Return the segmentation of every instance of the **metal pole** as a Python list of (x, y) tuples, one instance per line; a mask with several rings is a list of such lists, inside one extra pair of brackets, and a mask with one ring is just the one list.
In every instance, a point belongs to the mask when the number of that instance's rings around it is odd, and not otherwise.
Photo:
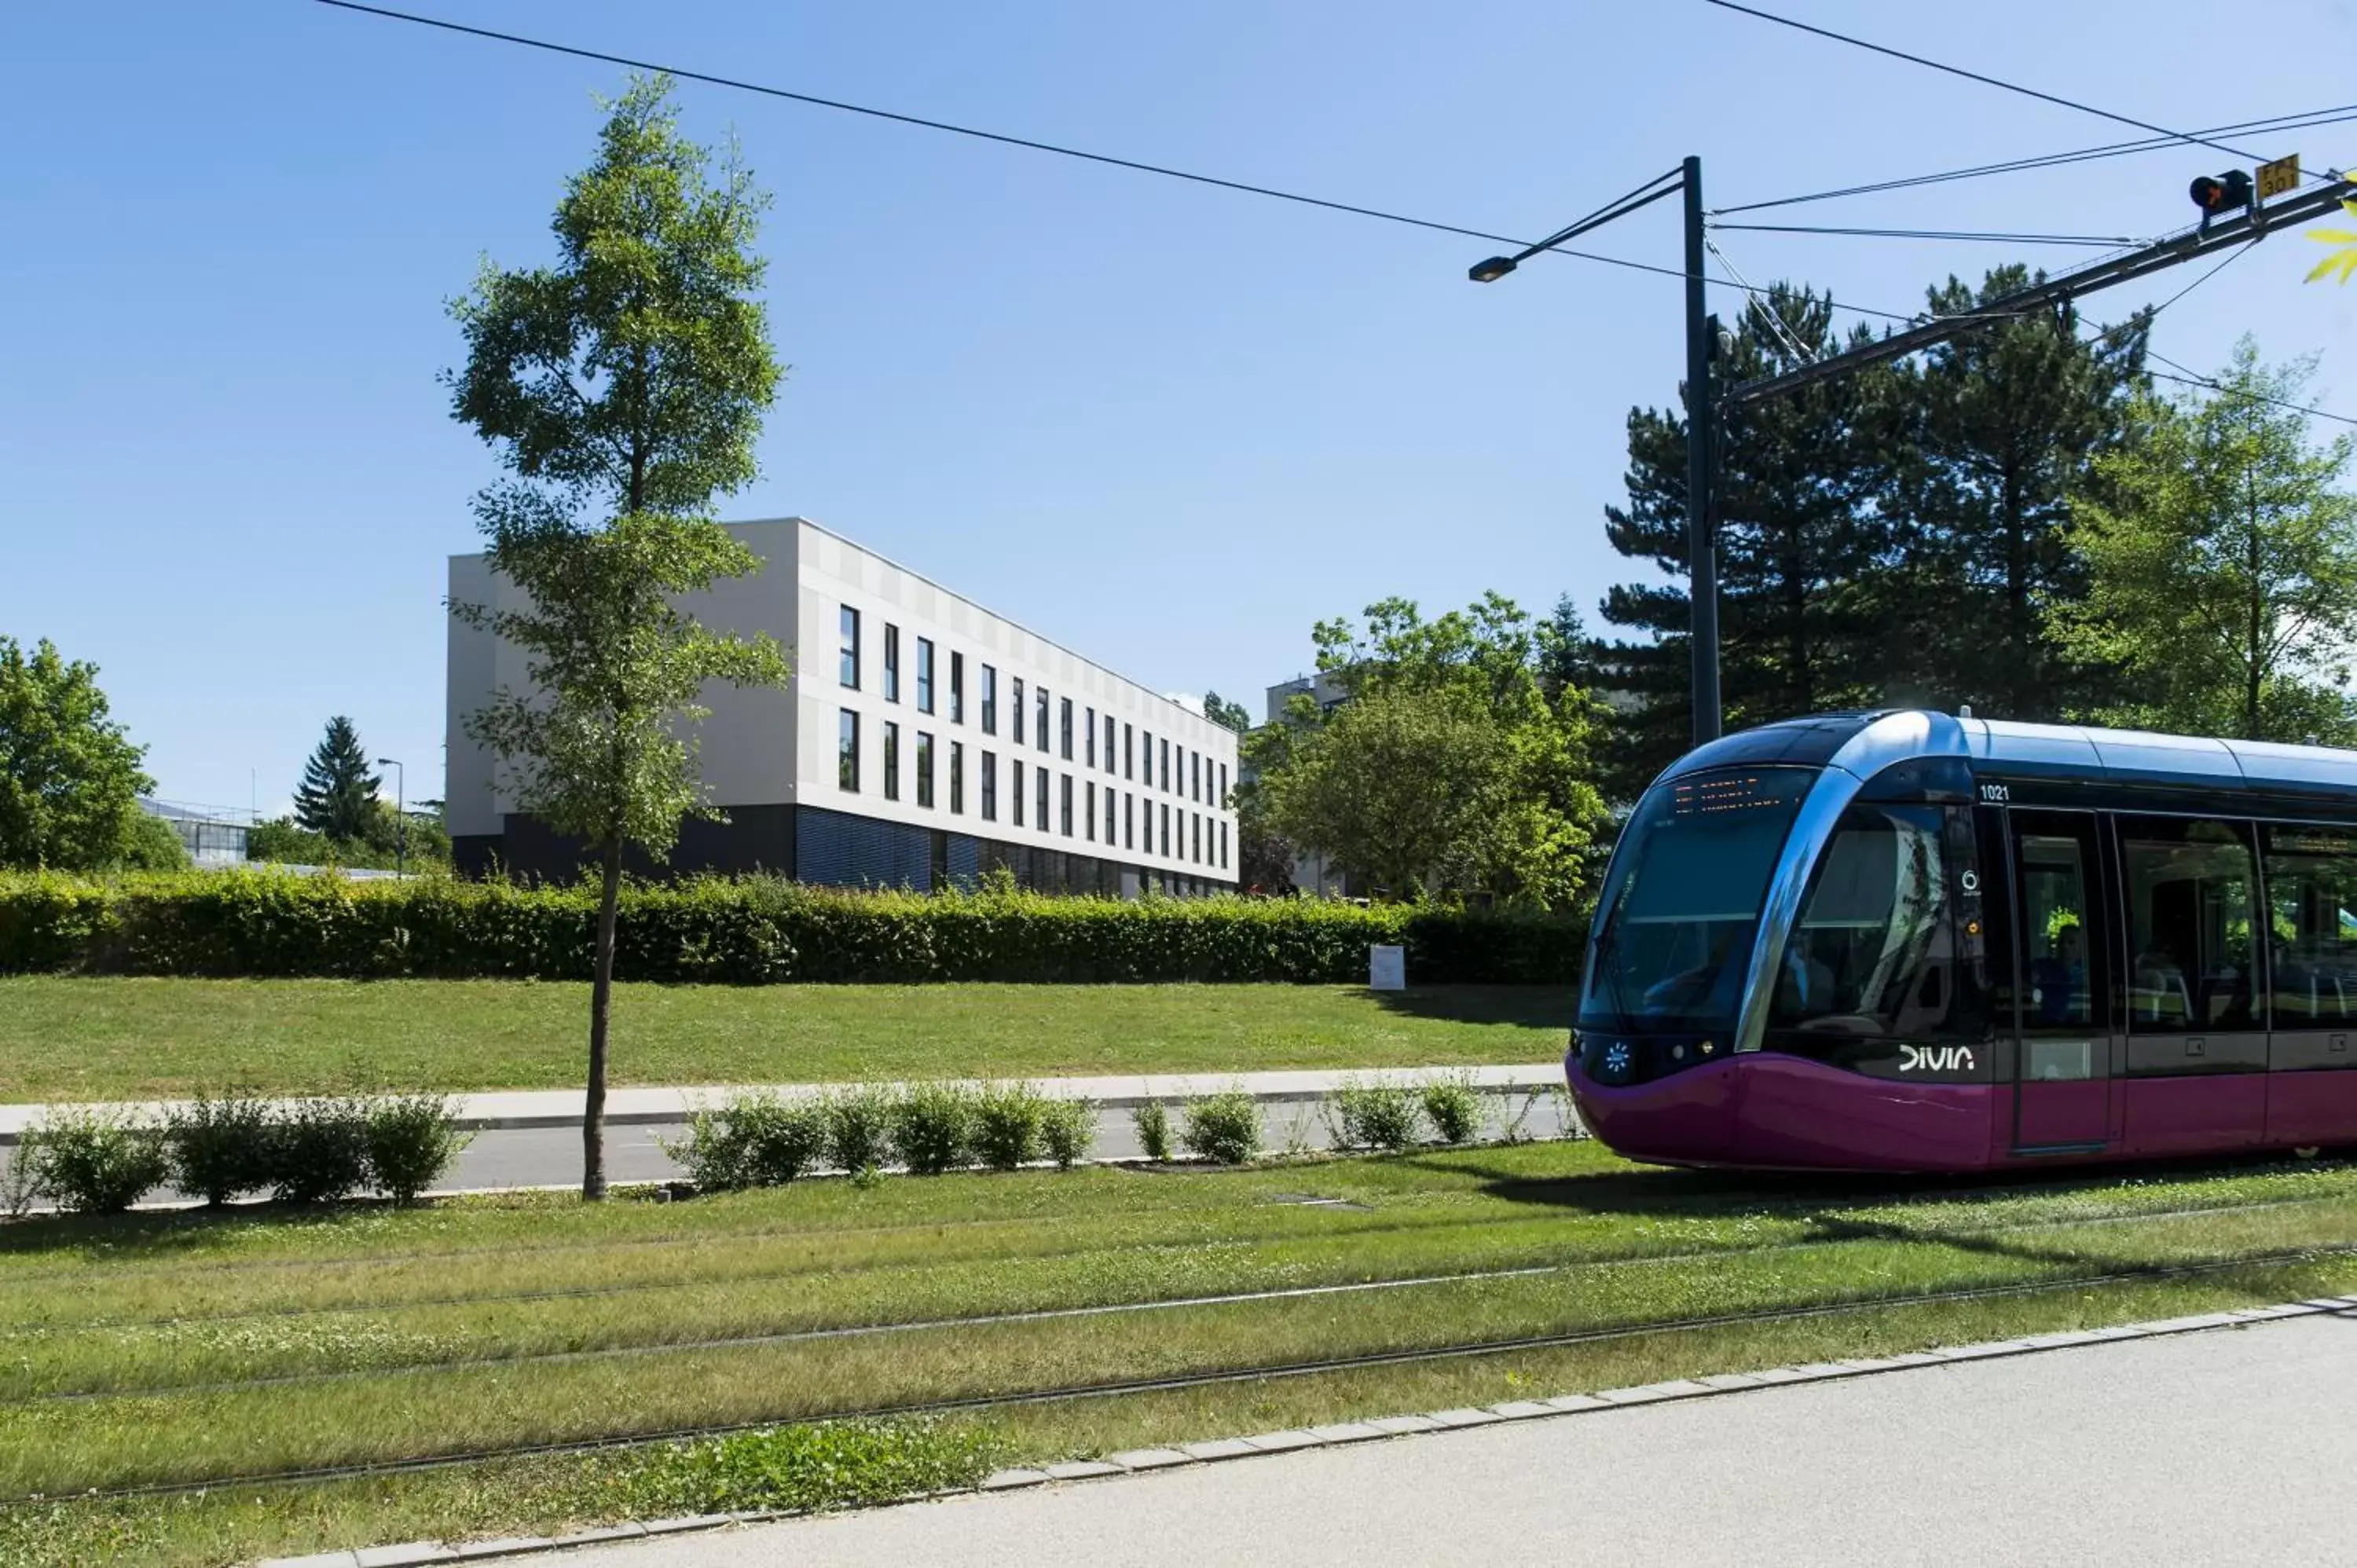
[(1717, 589), (1710, 502), (1712, 490), (1710, 437), (1713, 418), (1709, 335), (1704, 277), (1705, 254), (1700, 159), (1690, 156), (1683, 161), (1686, 335), (1687, 502), (1689, 534), (1693, 737), (1697, 746), (1717, 738), (1721, 731), (1721, 702), (1719, 690)]

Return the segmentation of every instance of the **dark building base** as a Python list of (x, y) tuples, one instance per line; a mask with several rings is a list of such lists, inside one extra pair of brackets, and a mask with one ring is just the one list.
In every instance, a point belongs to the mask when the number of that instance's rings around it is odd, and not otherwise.
[[(823, 886), (911, 888), (974, 887), (986, 872), (1004, 867), (1022, 888), (1131, 898), (1151, 888), (1182, 897), (1236, 891), (1235, 881), (1217, 875), (1187, 875), (1151, 869), (1118, 860), (896, 823), (810, 806), (730, 806), (727, 822), (689, 820), (668, 863), (658, 864), (636, 850), (625, 854), (625, 867), (634, 878), (661, 879), (697, 874), (780, 875)], [(572, 881), (596, 869), (580, 841), (555, 835), (531, 818), (511, 814), (501, 834), (454, 836), (454, 863), (459, 875), (477, 878), (503, 874), (522, 881)]]

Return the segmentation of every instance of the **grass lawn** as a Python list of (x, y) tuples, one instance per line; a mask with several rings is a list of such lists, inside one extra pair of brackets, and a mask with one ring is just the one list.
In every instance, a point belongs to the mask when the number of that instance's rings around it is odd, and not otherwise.
[[(1560, 1057), (1574, 1004), (1569, 987), (1444, 987), (1381, 994), (1361, 988), (1253, 985), (624, 986), (617, 986), (611, 1080), (618, 1086), (1140, 1073), (1229, 1073), (1254, 1069), (1547, 1062)], [(233, 1085), (288, 1093), (419, 1088), (445, 1090), (577, 1087), (586, 1053), (587, 985), (541, 982), (233, 980), (0, 977), (0, 1102), (168, 1097)]]
[[(841, 1503), (971, 1478), (994, 1464), (1847, 1356), (2347, 1291), (2356, 1284), (2357, 1165), (2233, 1166), (1939, 1187), (1924, 1182), (1746, 1179), (1629, 1166), (1591, 1143), (1556, 1143), (1210, 1170), (1120, 1170), (824, 1182), (669, 1204), (519, 1195), (425, 1208), (35, 1219), (0, 1228), (0, 1502), (156, 1482), (207, 1483), (204, 1496), (0, 1505), (0, 1561), (196, 1563), (426, 1536), (509, 1533), (703, 1507)], [(482, 1459), (449, 1471), (292, 1486), (233, 1485), (276, 1470), (640, 1435), (708, 1424), (850, 1421), (746, 1442), (867, 1444), (858, 1462), (810, 1466), (734, 1462), (712, 1446)], [(862, 1419), (908, 1405), (1287, 1366), (1329, 1358), (1584, 1334), (1612, 1337), (1470, 1358), (1000, 1407), (865, 1433)], [(1830, 1305), (1836, 1316), (1692, 1328), (1680, 1321)], [(1996, 1288), (2017, 1293), (1973, 1301), (1907, 1301), (1927, 1292)], [(740, 1471), (784, 1493), (728, 1489)], [(2159, 1279), (2151, 1271), (2190, 1263), (2212, 1272)]]

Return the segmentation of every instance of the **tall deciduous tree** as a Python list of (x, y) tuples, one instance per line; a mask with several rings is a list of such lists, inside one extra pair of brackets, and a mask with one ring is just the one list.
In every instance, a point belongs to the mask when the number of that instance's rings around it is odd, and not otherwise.
[(152, 854), (137, 798), (155, 787), (141, 767), (145, 748), (129, 742), (123, 725), (110, 719), (107, 699), (96, 683), (97, 667), (84, 660), (66, 661), (52, 643), (43, 639), (28, 655), (15, 639), (0, 635), (0, 865), (15, 868), (96, 869), (126, 863), (148, 864)]
[(502, 693), (466, 722), (468, 735), (498, 756), (522, 810), (589, 847), (600, 872), (584, 1126), (584, 1198), (605, 1196), (602, 1133), (618, 896), (626, 845), (667, 856), (684, 815), (712, 813), (684, 733), (708, 712), (697, 701), (708, 683), (782, 686), (788, 663), (773, 639), (715, 634), (678, 607), (681, 596), (759, 571), (760, 562), (708, 514), (712, 501), (755, 477), (754, 438), (781, 376), (759, 294), (766, 265), (751, 250), (767, 199), (731, 155), (714, 179), (710, 153), (680, 136), (666, 79), (637, 80), (609, 109), (595, 164), (569, 180), (553, 222), (560, 257), (554, 266), (503, 272), (486, 266), (470, 295), (452, 306), (469, 350), (464, 370), (448, 376), (456, 416), (498, 447), (515, 478), (484, 491), (475, 506), (491, 572), (522, 591), (522, 608), (454, 603), (452, 612), (522, 650), (531, 689)]
[[(2074, 504), (2102, 498), (2101, 460), (2133, 445), (2149, 317), (2146, 313), (2085, 338), (2072, 309), (1976, 327), (1896, 371), (1890, 406), (1898, 413), (1889, 511), (1901, 521), (1900, 566), (1881, 583), (1891, 611), (1884, 631), (1888, 697), (1947, 707), (1964, 703), (1996, 717), (2050, 721), (2104, 700), (2103, 670), (2074, 657), (2050, 637), (2040, 607), (2075, 602), (2087, 592), (2083, 572), (2065, 536)], [(2029, 285), (2034, 275), (2017, 264), (1990, 271), (1977, 291), (1953, 278), (1928, 294), (1933, 314), (1956, 314)]]
[(1248, 709), (1243, 703), (1226, 699), (1215, 692), (1208, 692), (1204, 698), (1205, 717), (1242, 736), (1252, 728), (1252, 722)]
[(2110, 722), (2173, 731), (2297, 742), (2311, 735), (2344, 744), (2357, 735), (2357, 720), (2346, 692), (2352, 639), (2357, 639), (2357, 499), (2341, 489), (2357, 448), (2348, 435), (2318, 446), (2299, 404), (2313, 363), (2269, 369), (2246, 338), (2212, 392), (2146, 402), (2139, 412), (2147, 434), (2137, 447), (2099, 458), (2096, 473), (2110, 499), (2082, 503), (2069, 536), (2086, 594), (2052, 607), (2058, 643), (2068, 654), (2118, 671), (2124, 693), (2088, 715)]
[(363, 838), (378, 811), (377, 796), (383, 778), (370, 772), (370, 759), (350, 718), (338, 714), (328, 721), (323, 737), (308, 760), (294, 798), (296, 822), (301, 828), (339, 842)]

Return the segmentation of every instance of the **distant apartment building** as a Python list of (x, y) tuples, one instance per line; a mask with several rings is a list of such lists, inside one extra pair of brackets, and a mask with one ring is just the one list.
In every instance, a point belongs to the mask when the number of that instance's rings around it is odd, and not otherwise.
[[(716, 585), (683, 606), (716, 631), (772, 634), (792, 656), (791, 685), (777, 692), (714, 687), (704, 700), (713, 714), (695, 729), (703, 782), (727, 822), (689, 820), (668, 864), (672, 871), (770, 872), (820, 885), (931, 887), (967, 885), (998, 866), (1032, 889), (1135, 897), (1150, 887), (1184, 897), (1234, 890), (1236, 736), (1222, 726), (810, 521), (791, 518), (729, 525), (729, 532), (765, 563), (759, 574)], [(499, 690), (526, 687), (523, 654), (454, 618), (448, 640), (447, 819), (459, 871), (477, 875), (496, 865), (520, 875), (570, 875), (579, 851), (520, 812), (491, 757), (467, 736), (462, 722)], [(515, 590), (492, 576), (480, 554), (449, 560), (451, 599), (496, 606)]]
[[(1283, 716), (1295, 696), (1306, 693), (1313, 697), (1321, 712), (1330, 713), (1348, 700), (1340, 671), (1323, 671), (1268, 686), (1265, 691), (1264, 723), (1275, 723)], [(1342, 868), (1316, 852), (1297, 847), (1293, 863), (1292, 882), (1298, 891), (1324, 897), (1337, 897), (1358, 895)]]

